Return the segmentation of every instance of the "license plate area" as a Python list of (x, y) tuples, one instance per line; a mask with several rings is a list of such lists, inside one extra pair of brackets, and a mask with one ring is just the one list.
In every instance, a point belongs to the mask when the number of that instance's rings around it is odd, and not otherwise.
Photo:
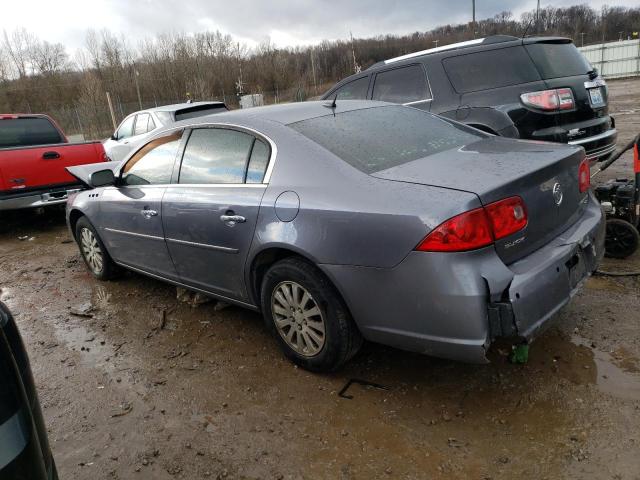
[(576, 288), (581, 281), (586, 277), (586, 266), (581, 249), (579, 249), (570, 259), (565, 262), (565, 266), (567, 267), (569, 276), (569, 283), (572, 290)]
[(587, 90), (589, 94), (589, 98), (591, 106), (597, 108), (605, 106), (604, 96), (602, 91), (602, 87), (592, 88)]

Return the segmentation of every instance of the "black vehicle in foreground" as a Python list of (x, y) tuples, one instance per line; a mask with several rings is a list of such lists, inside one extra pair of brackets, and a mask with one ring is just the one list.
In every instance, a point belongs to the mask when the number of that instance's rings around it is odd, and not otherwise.
[(466, 124), (490, 133), (507, 137), (567, 143), (584, 147), (589, 160), (605, 161), (615, 149), (617, 135), (614, 119), (608, 115), (608, 90), (605, 82), (568, 38), (536, 37), (521, 38), (499, 35), (430, 49), (401, 56), (377, 63), (364, 71), (342, 80), (324, 95), (324, 99), (370, 99), (410, 105)]
[(56, 469), (51, 453), (36, 391), (27, 355), (15, 322), (7, 307), (0, 301), (0, 480), (58, 480)]

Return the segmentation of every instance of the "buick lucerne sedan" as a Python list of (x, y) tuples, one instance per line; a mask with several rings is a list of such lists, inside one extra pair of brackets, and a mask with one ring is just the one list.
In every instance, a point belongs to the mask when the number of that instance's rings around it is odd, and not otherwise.
[(280, 105), (224, 113), (174, 124), (156, 135), (121, 162), (68, 168), (89, 187), (68, 200), (67, 221), (89, 269), (97, 279), (110, 279), (122, 267), (261, 312), (288, 358), (312, 371), (330, 371), (339, 367), (356, 353), (364, 339), (430, 355), (469, 362), (486, 362), (487, 347), (499, 336), (531, 341), (576, 291), (584, 279), (594, 271), (603, 254), (604, 226), (602, 211), (590, 188), (588, 164), (582, 147), (499, 138), (411, 107), (375, 102), (339, 101)]

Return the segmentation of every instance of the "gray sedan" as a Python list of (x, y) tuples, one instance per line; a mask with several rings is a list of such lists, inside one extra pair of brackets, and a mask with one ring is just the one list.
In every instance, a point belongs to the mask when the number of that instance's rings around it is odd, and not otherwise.
[(512, 337), (529, 342), (568, 300), (597, 265), (603, 254), (604, 226), (602, 212), (589, 186), (589, 167), (581, 147), (498, 138), (417, 109), (378, 102), (342, 101), (301, 103), (230, 112), (177, 123), (159, 133), (122, 162), (68, 168), (90, 188), (68, 200), (67, 222), (93, 275), (108, 280), (123, 267), (261, 312), (287, 356), (300, 365), (313, 371), (333, 371), (351, 358), (365, 339), (416, 352), (468, 362), (485, 362), (488, 347), (497, 337)]

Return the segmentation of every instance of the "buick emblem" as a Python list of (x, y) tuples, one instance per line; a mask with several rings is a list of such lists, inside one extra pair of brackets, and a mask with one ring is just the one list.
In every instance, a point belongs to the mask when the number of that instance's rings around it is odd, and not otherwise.
[(558, 206), (562, 203), (563, 199), (563, 194), (561, 186), (559, 183), (555, 183), (553, 187), (552, 193), (553, 193), (554, 200), (557, 206)]

